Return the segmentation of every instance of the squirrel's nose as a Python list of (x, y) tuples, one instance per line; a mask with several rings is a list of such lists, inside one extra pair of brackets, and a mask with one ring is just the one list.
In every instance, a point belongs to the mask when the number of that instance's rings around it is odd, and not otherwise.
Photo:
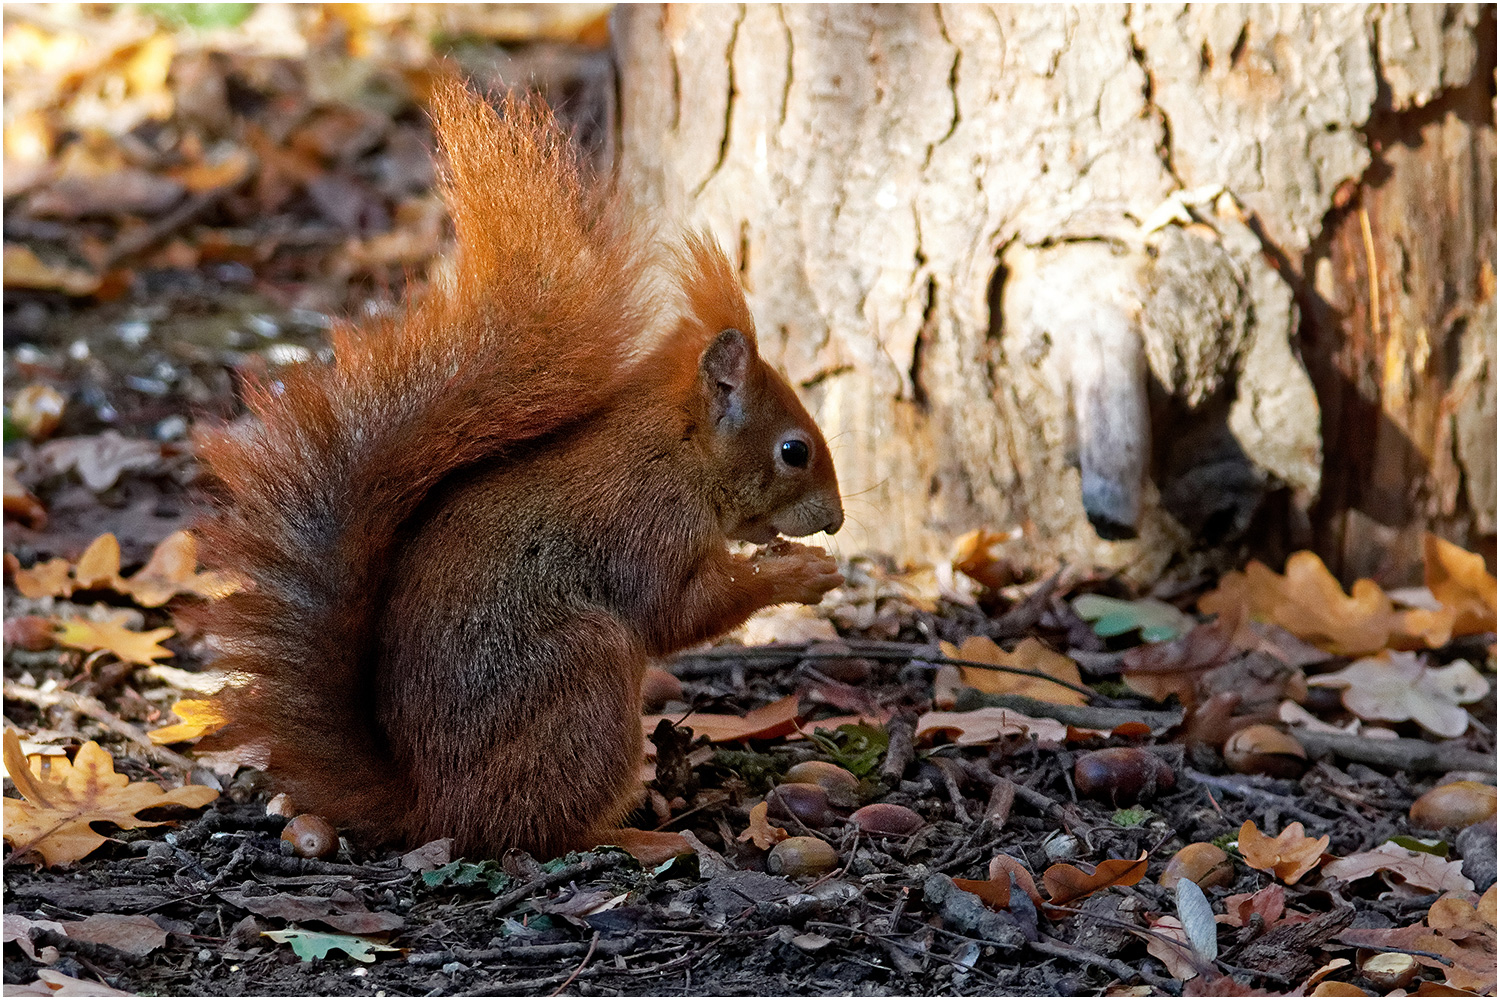
[(838, 532), (844, 522), (844, 514), (841, 505), (836, 505), (833, 516), (821, 530), (831, 535)]

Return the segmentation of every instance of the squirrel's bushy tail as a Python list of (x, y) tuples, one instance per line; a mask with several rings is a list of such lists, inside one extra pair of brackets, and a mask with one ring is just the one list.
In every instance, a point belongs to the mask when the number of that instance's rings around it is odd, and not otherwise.
[(220, 509), (200, 530), (206, 560), (243, 577), (245, 589), (197, 611), (198, 623), (214, 638), (233, 683), (218, 697), (228, 723), (204, 747), (236, 747), (246, 761), (268, 770), (297, 806), (380, 839), (402, 839), (412, 789), (394, 769), (374, 721), (372, 670), (382, 586), (401, 525), (436, 484), (454, 471), (582, 419), (609, 405), (650, 335), (648, 317), (671, 313), (652, 291), (659, 268), (649, 236), (612, 197), (596, 197), (551, 115), (534, 103), (509, 98), (500, 113), (457, 83), (441, 85), (432, 103), (444, 162), (444, 188), (458, 238), (452, 267), (406, 315), (335, 334), (332, 364), (299, 366), (249, 390), (248, 403), (258, 421), (211, 430), (198, 439), (199, 454), (219, 487)]

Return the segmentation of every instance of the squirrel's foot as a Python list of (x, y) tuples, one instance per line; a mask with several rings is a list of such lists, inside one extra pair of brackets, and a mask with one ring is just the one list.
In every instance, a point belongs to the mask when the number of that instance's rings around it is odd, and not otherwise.
[(836, 560), (823, 549), (783, 540), (778, 540), (755, 554), (751, 561), (756, 575), (770, 580), (773, 586), (771, 604), (789, 603), (818, 604), (827, 592), (843, 584), (844, 578), (838, 568)]

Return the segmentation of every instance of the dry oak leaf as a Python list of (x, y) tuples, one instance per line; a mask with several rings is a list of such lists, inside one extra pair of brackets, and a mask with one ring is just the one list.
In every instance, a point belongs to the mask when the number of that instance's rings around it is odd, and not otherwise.
[(921, 738), (943, 733), (954, 733), (953, 741), (960, 746), (976, 745), (995, 741), (1003, 736), (1029, 736), (1041, 741), (1064, 742), (1070, 738), (1086, 738), (1092, 735), (1109, 735), (1107, 730), (1073, 728), (1052, 719), (1031, 717), (1014, 710), (996, 707), (988, 707), (964, 712), (927, 712), (917, 720), (916, 735)]
[(1429, 910), (1427, 917), (1428, 926), (1439, 930), (1470, 930), (1480, 933), (1495, 934), (1497, 922), (1496, 886), (1492, 885), (1482, 896), (1477, 898), (1471, 892), (1448, 892), (1436, 901)]
[[(1083, 682), (1077, 664), (1069, 658), (1051, 650), (1035, 639), (1029, 638), (1022, 641), (1013, 652), (1006, 652), (987, 636), (971, 636), (959, 648), (942, 641), (940, 647), (945, 655), (953, 659), (961, 659), (1038, 672), (1075, 686), (1081, 686)], [(1040, 678), (984, 669), (980, 667), (962, 666), (959, 671), (963, 684), (985, 693), (1022, 695), (1055, 704), (1083, 705), (1088, 701), (1082, 692)]]
[(1486, 571), (1483, 557), (1465, 550), (1428, 532), (1424, 537), (1425, 581), (1427, 587), (1442, 605), (1457, 614), (1452, 633), (1459, 636), (1497, 631), (1497, 581)]
[(106, 649), (124, 662), (149, 665), (157, 659), (172, 656), (172, 651), (158, 644), (176, 633), (170, 626), (143, 632), (130, 631), (123, 623), (129, 616), (129, 612), (120, 612), (101, 622), (73, 619), (58, 623), (55, 635), (56, 643), (89, 652)]
[(1244, 859), (1251, 867), (1270, 872), (1287, 884), (1294, 884), (1319, 864), (1330, 839), (1327, 835), (1316, 839), (1305, 836), (1303, 823), (1293, 822), (1274, 838), (1259, 831), (1254, 822), (1247, 820), (1239, 831), (1238, 849)]
[(712, 742), (729, 742), (753, 738), (768, 739), (788, 735), (797, 729), (799, 699), (797, 695), (791, 695), (752, 711), (745, 716), (694, 712), (684, 716), (647, 715), (642, 717), (643, 731), (649, 736), (664, 718), (675, 726), (690, 728), (696, 736), (705, 736)]
[(1389, 872), (1415, 889), (1432, 892), (1474, 889), (1473, 882), (1462, 875), (1460, 862), (1447, 860), (1435, 855), (1410, 850), (1389, 841), (1371, 850), (1331, 861), (1322, 867), (1323, 875), (1349, 882), (1381, 872)]
[(1298, 637), (1336, 654), (1355, 656), (1384, 650), (1392, 632), (1399, 629), (1401, 620), (1388, 596), (1373, 580), (1357, 579), (1348, 595), (1316, 554), (1302, 550), (1288, 558), (1284, 577), (1253, 560), (1245, 570), (1251, 616), (1280, 626)]
[(7, 771), (24, 799), (4, 798), (4, 838), (13, 845), (12, 860), (34, 851), (48, 867), (80, 860), (109, 839), (93, 830), (92, 822), (111, 822), (123, 829), (162, 825), (162, 821), (143, 820), (134, 815), (141, 810), (170, 804), (198, 808), (218, 798), (218, 792), (202, 785), (186, 785), (167, 792), (152, 782), (131, 782), (127, 776), (115, 773), (111, 756), (91, 740), (81, 747), (72, 763), (63, 758), (26, 757), (14, 732), (4, 733), (4, 760)]
[(14, 581), (19, 592), (27, 598), (36, 599), (47, 597), (64, 597), (70, 595), (73, 589), (69, 563), (64, 558), (54, 558), (43, 562), (39, 562), (28, 569), (16, 569), (13, 574)]
[(1309, 685), (1342, 688), (1341, 698), (1346, 708), (1364, 720), (1400, 721), (1413, 720), (1432, 733), (1448, 738), (1460, 736), (1468, 729), (1472, 717), (1461, 706), (1484, 697), (1489, 691), (1489, 682), (1466, 660), (1456, 660), (1441, 668), (1428, 668), (1417, 653), (1392, 651), (1359, 660), (1338, 671), (1308, 678)]
[(1102, 862), (1089, 872), (1070, 864), (1054, 864), (1043, 873), (1042, 881), (1049, 894), (1051, 905), (1062, 905), (1087, 896), (1100, 889), (1113, 886), (1131, 886), (1140, 881), (1147, 871), (1147, 853), (1143, 851), (1138, 859), (1113, 859)]
[(177, 531), (159, 543), (144, 567), (127, 579), (120, 576), (121, 549), (114, 534), (106, 533), (94, 539), (81, 555), (69, 576), (67, 560), (56, 558), (15, 573), (17, 586), (24, 596), (36, 598), (47, 596), (67, 597), (77, 590), (111, 589), (130, 597), (141, 607), (158, 607), (182, 592), (206, 598), (223, 597), (237, 589), (229, 575), (215, 572), (196, 572), (197, 558), (196, 540), (188, 531)]
[(197, 572), (197, 545), (195, 537), (187, 531), (176, 531), (157, 545), (146, 565), (129, 578), (117, 583), (116, 588), (134, 599), (142, 607), (159, 607), (176, 595), (185, 593), (209, 599), (224, 597), (238, 589), (227, 574), (211, 571)]
[(151, 731), (147, 734), (155, 745), (164, 745), (192, 740), (214, 732), (223, 727), (228, 721), (213, 700), (183, 699), (173, 705), (172, 710), (181, 721)]
[(788, 838), (788, 832), (783, 828), (771, 825), (768, 819), (768, 803), (763, 801), (750, 808), (748, 828), (736, 838), (738, 842), (751, 841), (758, 849), (765, 850)]

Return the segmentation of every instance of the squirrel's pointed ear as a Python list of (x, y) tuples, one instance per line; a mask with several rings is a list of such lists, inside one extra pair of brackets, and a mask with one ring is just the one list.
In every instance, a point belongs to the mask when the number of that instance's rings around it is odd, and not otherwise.
[(736, 429), (744, 424), (746, 417), (747, 380), (750, 374), (754, 351), (746, 336), (738, 330), (730, 328), (720, 332), (703, 353), (700, 363), (700, 377), (707, 401), (709, 418), (717, 429)]

